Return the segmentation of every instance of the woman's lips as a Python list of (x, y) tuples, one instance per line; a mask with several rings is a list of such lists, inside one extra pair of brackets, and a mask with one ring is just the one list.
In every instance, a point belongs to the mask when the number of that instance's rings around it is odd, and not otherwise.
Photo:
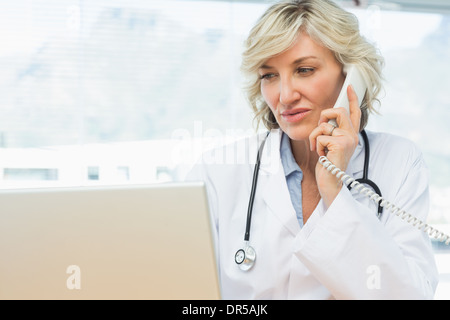
[(307, 115), (310, 110), (311, 109), (290, 109), (292, 110), (287, 110), (281, 113), (281, 116), (284, 121), (289, 122), (296, 122), (301, 120)]

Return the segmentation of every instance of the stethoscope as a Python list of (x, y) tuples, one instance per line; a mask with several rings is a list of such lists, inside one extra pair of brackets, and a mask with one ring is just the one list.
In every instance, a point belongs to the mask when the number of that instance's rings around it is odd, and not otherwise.
[[(258, 151), (252, 179), (252, 184), (247, 212), (247, 216), (244, 240), (244, 247), (238, 250), (235, 254), (235, 261), (241, 270), (246, 271), (250, 270), (254, 265), (256, 258), (256, 252), (254, 248), (249, 245), (251, 221), (253, 206), (255, 195), (261, 158), (265, 143), (270, 133), (268, 132), (261, 144)], [(363, 173), (363, 178), (355, 180), (362, 184), (366, 184), (373, 188), (375, 192), (381, 196), (380, 188), (372, 181), (368, 177), (368, 173), (370, 150), (368, 138), (366, 133), (363, 129), (360, 134), (363, 138), (365, 151)], [(377, 215), (380, 220), (384, 208), (379, 204), (378, 206)], [(348, 186), (350, 191), (351, 186)]]

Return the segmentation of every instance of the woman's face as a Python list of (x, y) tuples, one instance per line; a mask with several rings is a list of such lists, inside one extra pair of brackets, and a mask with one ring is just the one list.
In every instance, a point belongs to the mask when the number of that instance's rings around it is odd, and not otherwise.
[(281, 129), (293, 140), (307, 140), (312, 130), (317, 127), (321, 111), (332, 107), (336, 101), (345, 79), (342, 69), (342, 65), (336, 60), (332, 51), (316, 43), (306, 34), (301, 32), (294, 45), (288, 50), (267, 60), (259, 69), (259, 74), (261, 78), (261, 94), (273, 113)]

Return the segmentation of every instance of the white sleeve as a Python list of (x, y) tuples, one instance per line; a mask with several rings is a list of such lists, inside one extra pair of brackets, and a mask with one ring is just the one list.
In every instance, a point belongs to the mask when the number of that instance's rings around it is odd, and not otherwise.
[[(296, 256), (332, 294), (336, 299), (432, 299), (437, 285), (438, 276), (430, 241), (427, 235), (385, 209), (383, 215), (389, 215), (383, 222), (379, 221), (375, 213), (362, 203), (355, 200), (349, 190), (344, 186), (330, 207), (326, 210), (321, 202), (296, 239)], [(401, 188), (391, 201), (408, 212), (425, 221), (429, 210), (428, 177), (423, 161), (419, 158), (408, 173)]]

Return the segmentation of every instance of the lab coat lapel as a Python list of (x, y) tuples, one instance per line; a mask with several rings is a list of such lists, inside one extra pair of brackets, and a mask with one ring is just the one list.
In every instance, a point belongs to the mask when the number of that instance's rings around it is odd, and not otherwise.
[(291, 201), (280, 156), (280, 143), (282, 134), (281, 130), (272, 130), (266, 143), (262, 157), (259, 179), (260, 189), (260, 193), (263, 197), (263, 199), (269, 210), (268, 211), (276, 216), (290, 233), (295, 236), (300, 230), (295, 211)]

